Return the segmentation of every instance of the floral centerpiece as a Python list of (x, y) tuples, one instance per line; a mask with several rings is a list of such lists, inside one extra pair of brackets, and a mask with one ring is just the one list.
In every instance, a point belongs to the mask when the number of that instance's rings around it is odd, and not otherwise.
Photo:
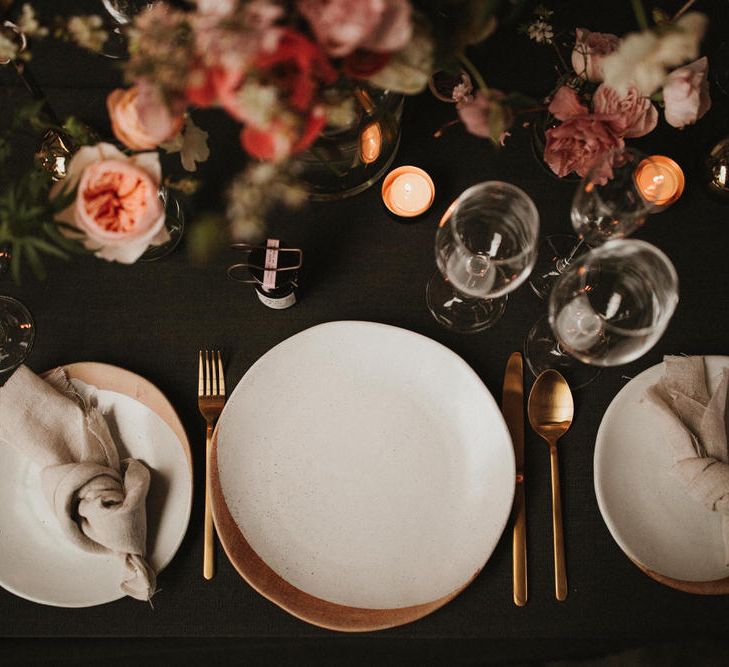
[[(486, 38), (497, 27), (500, 2), (492, 0), (294, 0), (201, 0), (174, 5), (155, 1), (124, 28), (129, 44), (129, 59), (122, 65), (129, 88), (111, 92), (107, 105), (115, 138), (130, 151), (180, 151), (183, 166), (191, 170), (208, 157), (207, 134), (192, 121), (196, 109), (218, 107), (241, 124), (240, 146), (251, 157), (248, 168), (230, 181), (227, 211), (232, 238), (247, 240), (261, 233), (267, 211), (279, 200), (295, 206), (308, 196), (301, 182), (298, 156), (310, 151), (326, 165), (332, 158), (324, 151), (316, 153), (316, 141), (326, 129), (347, 126), (355, 114), (370, 113), (375, 90), (414, 95), (424, 89), (435, 70), (469, 71), (480, 89), (475, 94), (469, 82), (460, 95), (459, 110), (467, 127), (480, 136), (501, 139), (513, 117), (510, 98), (490, 89), (466, 55), (468, 47)], [(56, 17), (45, 25), (27, 3), (16, 22), (24, 35), (37, 39), (52, 35), (96, 51), (102, 50), (110, 32), (99, 16)], [(202, 217), (192, 231), (192, 247), (204, 247), (222, 238), (218, 216)], [(30, 58), (28, 53), (0, 34), (0, 53), (9, 58)], [(369, 142), (384, 142), (393, 137), (387, 120), (366, 138)], [(366, 164), (374, 150), (369, 143), (357, 158)]]
[(536, 7), (536, 19), (524, 29), (530, 38), (555, 49), (564, 70), (547, 101), (549, 114), (543, 151), (544, 161), (557, 176), (563, 177), (573, 173), (584, 177), (597, 159), (613, 150), (623, 148), (625, 139), (642, 137), (653, 131), (659, 122), (661, 107), (666, 122), (679, 129), (698, 121), (710, 108), (707, 57), (699, 57), (700, 44), (708, 23), (705, 16), (696, 12), (684, 13), (692, 3), (687, 3), (679, 14), (671, 18), (658, 12), (656, 25), (649, 27), (640, 2), (634, 2), (637, 17), (644, 30), (624, 37), (577, 28), (572, 39), (564, 41), (570, 49), (569, 59), (562, 55), (558, 36), (551, 23), (553, 12), (542, 6)]

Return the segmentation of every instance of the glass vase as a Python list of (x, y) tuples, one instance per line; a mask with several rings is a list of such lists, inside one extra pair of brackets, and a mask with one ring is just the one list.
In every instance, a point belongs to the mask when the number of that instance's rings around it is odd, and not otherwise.
[(404, 99), (401, 94), (364, 85), (352, 88), (353, 107), (350, 121), (342, 126), (327, 126), (310, 148), (297, 157), (299, 176), (308, 188), (310, 199), (321, 201), (338, 200), (358, 194), (374, 184), (392, 164), (400, 142), (400, 124)]

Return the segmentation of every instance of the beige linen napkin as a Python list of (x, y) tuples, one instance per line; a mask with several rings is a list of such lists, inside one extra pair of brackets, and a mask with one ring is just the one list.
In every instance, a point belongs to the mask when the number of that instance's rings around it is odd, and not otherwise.
[(67, 538), (86, 552), (119, 554), (123, 568), (120, 588), (135, 599), (148, 600), (155, 591), (156, 575), (144, 558), (146, 549), (146, 498), (151, 475), (142, 463), (133, 459), (121, 460), (103, 415), (94, 407), (86, 404), (74, 389), (64, 371), (56, 368), (44, 381), (26, 367), (21, 365), (0, 390), (0, 442), (15, 448), (42, 467), (41, 475), (43, 492)]
[(693, 357), (665, 356), (666, 373), (657, 384), (649, 388), (647, 394), (649, 399), (665, 417), (661, 423), (666, 425), (662, 432), (673, 453), (674, 461), (673, 470), (691, 497), (701, 502), (709, 509), (723, 513), (723, 531), (726, 562), (729, 566), (729, 455), (725, 417), (729, 376), (729, 368), (725, 368), (719, 385), (712, 395), (709, 391), (703, 357)]

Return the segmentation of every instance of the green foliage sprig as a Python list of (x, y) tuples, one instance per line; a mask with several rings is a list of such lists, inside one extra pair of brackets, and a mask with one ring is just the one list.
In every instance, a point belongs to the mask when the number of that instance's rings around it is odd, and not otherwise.
[(69, 140), (77, 145), (89, 143), (91, 138), (86, 127), (73, 118), (66, 121), (62, 127), (55, 126), (42, 112), (43, 102), (32, 102), (21, 106), (16, 112), (8, 128), (0, 133), (0, 245), (9, 246), (11, 254), (10, 269), (14, 280), (20, 283), (23, 265), (26, 261), (35, 276), (41, 280), (45, 278), (43, 256), (50, 256), (67, 260), (72, 253), (82, 253), (87, 252), (79, 242), (79, 230), (56, 220), (55, 216), (73, 203), (77, 190), (63, 191), (52, 197), (50, 193), (53, 182), (51, 175), (36, 158), (26, 169), (18, 166), (24, 164), (23, 156), (19, 154), (18, 134), (29, 133), (40, 140), (47, 131), (60, 132)]

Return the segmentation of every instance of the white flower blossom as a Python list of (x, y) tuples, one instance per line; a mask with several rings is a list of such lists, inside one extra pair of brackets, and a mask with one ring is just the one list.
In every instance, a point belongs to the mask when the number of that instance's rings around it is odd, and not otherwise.
[(27, 3), (22, 6), (21, 14), (17, 22), (18, 29), (30, 37), (44, 37), (48, 35), (48, 29), (41, 26), (36, 17), (33, 7)]
[(535, 21), (528, 26), (527, 31), (529, 38), (538, 43), (550, 44), (553, 42), (554, 34), (553, 26), (542, 19)]
[(103, 28), (103, 21), (101, 17), (97, 15), (91, 15), (87, 16), (73, 16), (68, 20), (67, 27), (72, 40), (81, 47), (97, 52), (101, 50), (108, 37), (108, 33)]
[(257, 127), (264, 127), (269, 124), (278, 107), (278, 91), (276, 87), (272, 85), (263, 85), (254, 80), (249, 80), (240, 89), (237, 95), (240, 102), (240, 107), (245, 110), (247, 122)]
[(693, 12), (685, 15), (673, 26), (669, 26), (659, 33), (651, 30), (630, 34), (624, 38), (618, 50), (603, 59), (604, 83), (624, 94), (631, 85), (645, 95), (650, 95), (662, 86), (669, 71), (674, 67), (698, 57), (700, 43), (706, 29), (708, 21), (704, 15)]
[(18, 53), (18, 46), (16, 42), (0, 34), (0, 65), (6, 65), (17, 57)]
[(193, 121), (190, 115), (186, 116), (184, 129), (172, 139), (159, 146), (169, 153), (179, 152), (183, 168), (187, 171), (192, 172), (196, 171), (198, 162), (204, 162), (209, 158), (210, 152), (207, 142), (208, 137), (208, 133), (197, 126)]

